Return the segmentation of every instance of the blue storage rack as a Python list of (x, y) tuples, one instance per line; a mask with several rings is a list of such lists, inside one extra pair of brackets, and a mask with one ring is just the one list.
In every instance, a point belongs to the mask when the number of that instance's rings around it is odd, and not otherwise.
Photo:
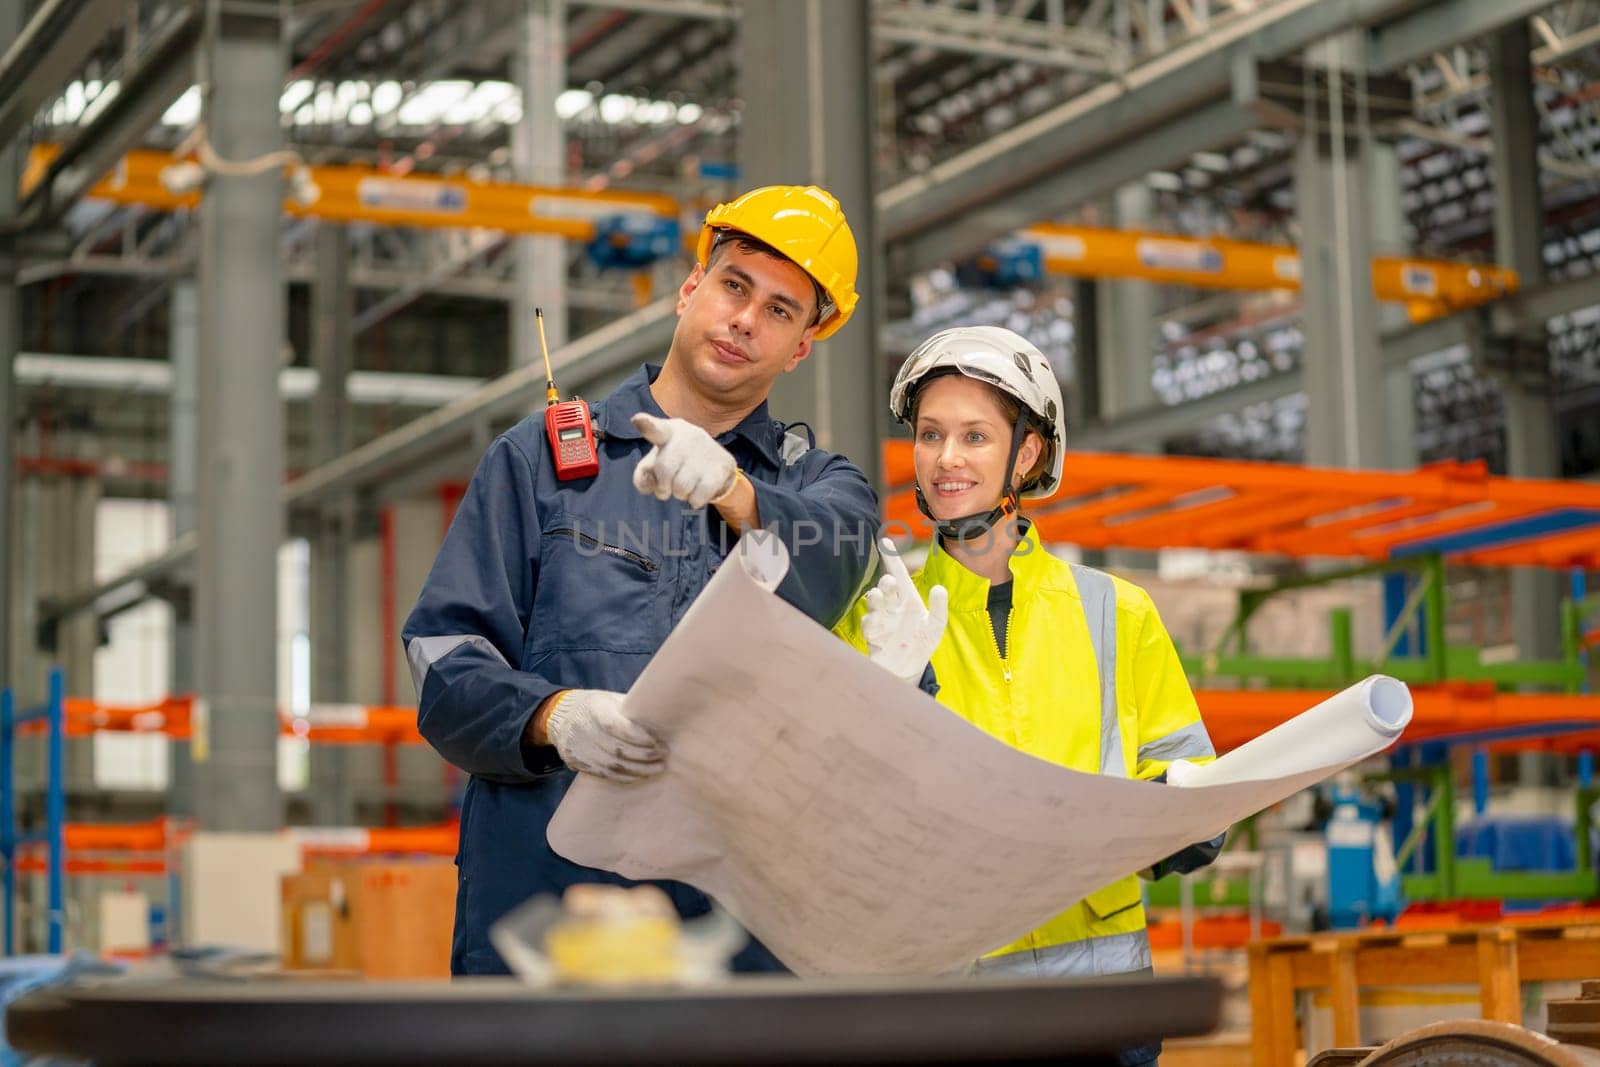
[[(4, 955), (15, 955), (15, 910), (18, 850), (42, 843), (47, 849), (48, 953), (61, 953), (64, 947), (65, 817), (65, 704), (63, 671), (57, 666), (49, 674), (47, 703), (17, 712), (12, 689), (0, 690), (0, 860), (3, 864)], [(47, 742), (46, 796), (46, 823), (44, 833), (18, 834), (14, 798), (17, 727), (39, 721), (46, 722)]]

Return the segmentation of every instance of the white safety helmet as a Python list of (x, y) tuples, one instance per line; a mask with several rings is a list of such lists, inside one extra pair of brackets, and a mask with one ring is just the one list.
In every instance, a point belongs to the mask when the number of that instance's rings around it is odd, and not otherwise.
[(898, 371), (890, 393), (891, 412), (900, 422), (909, 422), (914, 395), (919, 384), (932, 373), (947, 368), (992, 385), (1018, 402), (1035, 418), (1049, 449), (1049, 468), (1019, 489), (1021, 497), (1047, 497), (1061, 482), (1066, 442), (1063, 402), (1059, 384), (1047, 357), (1034, 345), (1016, 332), (999, 326), (956, 326), (936, 333), (913, 351)]

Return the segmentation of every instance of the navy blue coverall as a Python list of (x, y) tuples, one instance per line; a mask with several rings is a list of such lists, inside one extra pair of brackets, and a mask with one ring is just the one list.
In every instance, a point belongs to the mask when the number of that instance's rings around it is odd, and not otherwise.
[[(545, 829), (574, 777), (553, 749), (525, 746), (523, 733), (541, 701), (561, 688), (627, 690), (738, 540), (714, 510), (640, 494), (631, 483), (634, 468), (651, 447), (628, 421), (637, 411), (665, 417), (648, 389), (660, 369), (647, 365), (593, 408), (601, 464), (598, 476), (563, 482), (555, 477), (541, 412), (530, 416), (494, 441), (479, 464), (402, 635), (419, 699), (419, 731), (444, 758), (470, 774), (461, 817), (452, 971), (456, 974), (507, 973), (487, 934), (492, 923), (527, 898), (584, 882), (631, 884), (616, 874), (579, 866), (553, 853)], [(777, 593), (825, 627), (834, 624), (864, 590), (876, 561), (877, 499), (863, 473), (842, 457), (811, 447), (769, 416), (765, 402), (717, 441), (729, 450), (754, 486), (762, 527), (776, 531), (789, 549), (791, 569)], [(685, 918), (706, 912), (710, 901), (692, 886), (661, 883)], [(734, 963), (738, 970), (782, 969), (765, 947), (753, 942)]]

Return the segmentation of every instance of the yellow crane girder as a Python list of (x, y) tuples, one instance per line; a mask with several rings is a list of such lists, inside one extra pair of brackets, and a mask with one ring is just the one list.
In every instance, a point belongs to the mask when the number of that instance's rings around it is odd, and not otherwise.
[[(1021, 231), (1021, 238), (1040, 245), (1043, 269), (1052, 274), (1092, 278), (1116, 278), (1234, 290), (1301, 289), (1300, 251), (1292, 246), (1213, 238), (1202, 239), (1133, 231), (1043, 223)], [(1376, 257), (1371, 266), (1375, 294), (1380, 300), (1404, 303), (1414, 323), (1498, 299), (1518, 290), (1518, 274), (1505, 268), (1417, 258)]]
[[(467, 178), (409, 174), (401, 177), (361, 165), (312, 165), (296, 176), (297, 167), (285, 167), (286, 176), (296, 177), (295, 187), (315, 194), (304, 198), (286, 194), (284, 210), (287, 215), (395, 226), (477, 228), (587, 240), (594, 236), (596, 219), (619, 214), (642, 213), (676, 219), (680, 204), (669, 196), (649, 193), (612, 190), (593, 191), (560, 187), (474, 181)], [(140, 150), (129, 153), (88, 191), (88, 197), (164, 211), (197, 207), (203, 189), (170, 188), (171, 168), (183, 161), (170, 153)], [(39, 181), (60, 150), (58, 145), (34, 145), (20, 185), (23, 196)]]

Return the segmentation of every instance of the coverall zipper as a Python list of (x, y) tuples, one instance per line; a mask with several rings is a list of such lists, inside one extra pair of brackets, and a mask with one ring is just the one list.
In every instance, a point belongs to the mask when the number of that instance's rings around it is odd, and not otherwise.
[(550, 531), (548, 536), (571, 536), (575, 541), (612, 555), (635, 563), (648, 572), (654, 572), (659, 569), (658, 565), (648, 558), (624, 548), (608, 544), (588, 534), (573, 528), (559, 528)]

